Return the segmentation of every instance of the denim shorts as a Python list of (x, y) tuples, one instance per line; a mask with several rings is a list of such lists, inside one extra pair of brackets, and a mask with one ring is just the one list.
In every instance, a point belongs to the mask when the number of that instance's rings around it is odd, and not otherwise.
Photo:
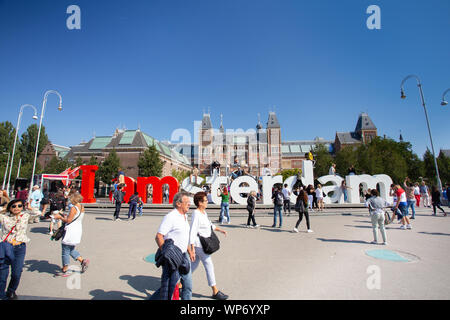
[(408, 206), (399, 205), (398, 209), (399, 209), (402, 215), (402, 217), (407, 217), (408, 215)]

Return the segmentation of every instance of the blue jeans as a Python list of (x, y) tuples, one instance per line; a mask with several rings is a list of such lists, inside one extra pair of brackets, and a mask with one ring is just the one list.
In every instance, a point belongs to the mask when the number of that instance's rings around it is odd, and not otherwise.
[(415, 204), (416, 200), (415, 199), (413, 200), (407, 200), (407, 209), (406, 209), (408, 212), (409, 208), (410, 207), (411, 207), (412, 217), (413, 218), (415, 218)]
[(139, 216), (142, 216), (143, 214), (142, 209), (143, 208), (139, 206), (137, 207)]
[(279, 216), (280, 220), (279, 227), (283, 226), (282, 225), (282, 210), (283, 206), (274, 205), (274, 220), (273, 227), (275, 227), (277, 222), (277, 213)]
[(62, 244), (62, 262), (63, 266), (68, 266), (70, 263), (70, 256), (75, 260), (76, 260), (82, 255), (75, 250), (75, 246), (68, 245), (64, 244)]
[(5, 299), (6, 295), (5, 291), (10, 268), (11, 266), (11, 279), (8, 286), (7, 291), (8, 294), (12, 294), (15, 293), (19, 285), (23, 268), (26, 251), (26, 244), (22, 244), (13, 247), (15, 258), (13, 261), (5, 261), (0, 267), (0, 300)]
[(135, 219), (136, 215), (136, 213), (137, 203), (132, 203), (134, 202), (130, 203), (129, 208), (128, 215), (128, 219), (130, 219), (130, 216), (133, 215), (133, 219)]
[(230, 222), (229, 207), (229, 203), (225, 202), (222, 202), (221, 205), (221, 209), (220, 213), (219, 222), (221, 222), (223, 221), (223, 217), (225, 211), (226, 215), (228, 222)]
[[(180, 300), (192, 300), (192, 269), (191, 267), (189, 273), (184, 275), (182, 274), (180, 275), (178, 271), (172, 272), (170, 270), (166, 270), (163, 265), (163, 272), (161, 280), (161, 288), (157, 289), (149, 299), (150, 300), (171, 300), (174, 292), (175, 286), (179, 279), (181, 279), (182, 288), (180, 294)], [(190, 262), (189, 254), (185, 253), (187, 257)], [(165, 297), (167, 298), (161, 298), (161, 296)], [(166, 283), (167, 285), (167, 290), (166, 287)]]

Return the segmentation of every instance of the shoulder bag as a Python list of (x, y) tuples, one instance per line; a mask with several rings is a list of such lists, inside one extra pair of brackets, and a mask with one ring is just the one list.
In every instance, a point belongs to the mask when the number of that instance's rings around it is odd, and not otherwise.
[(220, 241), (217, 236), (213, 230), (212, 225), (211, 227), (211, 236), (209, 237), (203, 237), (198, 234), (203, 250), (206, 254), (211, 254), (219, 250), (220, 246)]
[(60, 241), (58, 240), (63, 239), (66, 233), (66, 227), (70, 225), (71, 223), (75, 222), (81, 214), (81, 210), (80, 208), (80, 212), (74, 220), (72, 220), (72, 222), (68, 224), (64, 223), (62, 223), (61, 227), (56, 231), (54, 233), (51, 238), (51, 240)]

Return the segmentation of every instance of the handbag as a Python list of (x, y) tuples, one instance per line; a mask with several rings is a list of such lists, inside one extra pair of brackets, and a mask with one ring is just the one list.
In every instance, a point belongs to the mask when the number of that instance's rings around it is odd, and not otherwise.
[(217, 236), (213, 230), (212, 225), (211, 227), (211, 236), (209, 237), (203, 237), (199, 235), (198, 235), (204, 252), (209, 255), (219, 250), (220, 246), (220, 241)]
[(70, 225), (71, 223), (75, 222), (76, 218), (77, 220), (80, 215), (81, 215), (81, 210), (80, 212), (74, 220), (70, 223), (69, 224), (63, 223), (59, 229), (55, 231), (51, 238), (51, 240), (58, 241), (64, 237), (66, 233), (66, 227)]

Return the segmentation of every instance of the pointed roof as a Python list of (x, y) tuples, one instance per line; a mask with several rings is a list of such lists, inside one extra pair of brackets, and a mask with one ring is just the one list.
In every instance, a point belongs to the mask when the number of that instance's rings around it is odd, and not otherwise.
[(269, 114), (269, 118), (267, 124), (267, 128), (280, 128), (280, 124), (279, 123), (276, 115), (275, 112), (270, 112)]
[(361, 113), (359, 116), (358, 121), (355, 130), (356, 133), (362, 132), (360, 131), (364, 130), (377, 130), (376, 126), (374, 124), (370, 118), (367, 113)]
[(212, 129), (212, 124), (211, 120), (210, 115), (209, 113), (205, 113), (203, 114), (202, 125), (202, 129)]

